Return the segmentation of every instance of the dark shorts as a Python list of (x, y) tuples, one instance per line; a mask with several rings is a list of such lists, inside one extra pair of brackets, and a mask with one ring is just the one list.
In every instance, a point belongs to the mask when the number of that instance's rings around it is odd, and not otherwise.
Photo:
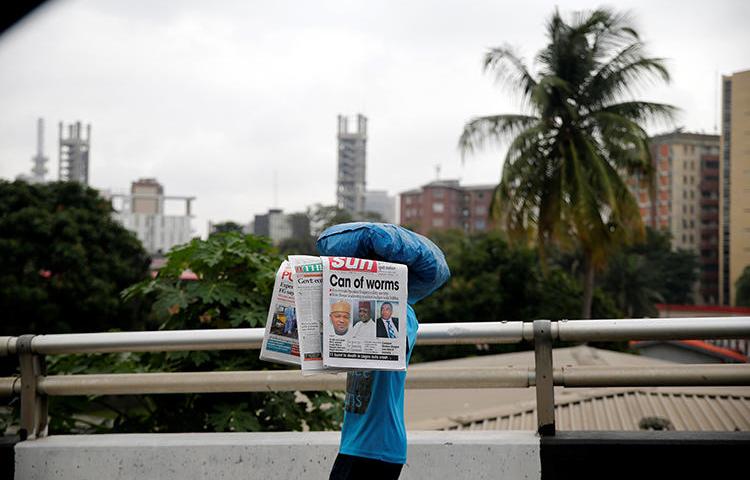
[(360, 457), (339, 453), (335, 461), (330, 475), (329, 480), (338, 480), (361, 479), (375, 478), (379, 480), (394, 480), (398, 479), (403, 465), (384, 461)]

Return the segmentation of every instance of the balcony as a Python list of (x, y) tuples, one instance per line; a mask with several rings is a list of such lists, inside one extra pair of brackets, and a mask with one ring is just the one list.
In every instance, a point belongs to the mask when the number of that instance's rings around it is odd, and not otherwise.
[[(458, 478), (498, 476), (505, 478), (598, 478), (622, 460), (623, 450), (649, 468), (649, 474), (695, 476), (696, 463), (683, 460), (697, 454), (730, 471), (741, 471), (750, 442), (750, 364), (722, 365), (572, 365), (553, 356), (552, 342), (750, 338), (750, 317), (639, 319), (421, 324), (417, 345), (436, 345), (534, 342), (533, 364), (467, 368), (414, 365), (407, 376), (407, 388), (419, 390), (450, 389), (534, 389), (536, 399), (531, 408), (532, 424), (517, 423), (521, 431), (410, 431), (409, 436), (409, 462), (400, 478)], [(128, 332), (0, 337), (0, 355), (18, 355), (21, 370), (20, 377), (0, 378), (0, 396), (20, 394), (22, 439), (15, 447), (15, 479), (158, 478), (162, 480), (197, 478), (306, 478), (326, 478), (337, 450), (338, 432), (318, 432), (180, 434), (47, 435), (46, 397), (59, 395), (167, 393), (338, 390), (346, 385), (342, 375), (302, 376), (299, 371), (149, 373), (44, 376), (44, 354), (241, 349), (259, 349), (263, 334), (262, 329), (226, 329), (220, 330)], [(734, 402), (730, 428), (713, 431), (558, 431), (556, 424), (564, 425), (562, 408), (554, 399), (562, 390), (599, 387), (648, 389), (661, 386), (734, 386), (742, 391)], [(5, 474), (12, 463), (5, 462), (0, 475)], [(440, 403), (440, 391), (431, 397)]]

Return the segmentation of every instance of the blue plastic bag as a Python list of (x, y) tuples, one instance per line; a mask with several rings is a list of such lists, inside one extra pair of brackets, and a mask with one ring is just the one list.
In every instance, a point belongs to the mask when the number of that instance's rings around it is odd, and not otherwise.
[(324, 231), (317, 240), (317, 247), (320, 255), (365, 258), (403, 264), (408, 266), (408, 303), (413, 304), (435, 291), (450, 278), (450, 272), (443, 253), (434, 243), (425, 237), (400, 226), (381, 223), (355, 222), (332, 226)]

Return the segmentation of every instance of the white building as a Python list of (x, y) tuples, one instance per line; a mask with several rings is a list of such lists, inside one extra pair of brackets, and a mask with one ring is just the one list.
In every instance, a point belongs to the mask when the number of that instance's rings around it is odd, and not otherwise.
[[(172, 247), (189, 242), (193, 235), (191, 224), (191, 203), (196, 197), (172, 196), (165, 196), (162, 185), (154, 179), (146, 178), (132, 183), (130, 195), (118, 194), (110, 195), (115, 212), (113, 216), (127, 229), (133, 232), (142, 243), (149, 254), (167, 253)], [(166, 201), (174, 201), (185, 202), (185, 215), (168, 215), (163, 211)]]

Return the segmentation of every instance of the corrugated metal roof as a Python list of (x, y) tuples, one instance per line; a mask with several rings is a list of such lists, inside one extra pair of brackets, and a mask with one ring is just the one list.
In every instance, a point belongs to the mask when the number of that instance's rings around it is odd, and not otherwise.
[[(710, 393), (669, 391), (653, 389), (631, 389), (595, 394), (588, 393), (556, 403), (555, 414), (557, 430), (612, 430), (629, 431), (641, 429), (639, 425), (643, 419), (653, 418), (667, 420), (673, 429), (679, 431), (750, 431), (750, 395), (739, 394), (714, 394)], [(453, 425), (447, 426), (441, 430), (536, 430), (536, 408), (532, 401), (526, 405), (518, 405), (515, 411), (509, 411), (496, 415), (480, 414), (471, 419), (452, 418)]]
[[(750, 430), (750, 387), (746, 386), (728, 387), (655, 387), (573, 388), (555, 387), (557, 428), (561, 430), (615, 430), (638, 429), (638, 422), (645, 416), (659, 416), (658, 412), (670, 411), (669, 419), (677, 430), (710, 430), (711, 423), (723, 425), (722, 429), (733, 430), (736, 426), (745, 431)], [(515, 429), (536, 430), (535, 389), (502, 388), (478, 389), (407, 390), (405, 401), (407, 429), (415, 430), (479, 429), (481, 425), (488, 429)], [(553, 350), (554, 367), (599, 365), (655, 367), (661, 365), (676, 365), (672, 362), (581, 345)], [(525, 351), (415, 364), (409, 370), (424, 368), (534, 366), (534, 351)], [(692, 428), (693, 424), (706, 426)], [(631, 427), (618, 427), (627, 424)]]

